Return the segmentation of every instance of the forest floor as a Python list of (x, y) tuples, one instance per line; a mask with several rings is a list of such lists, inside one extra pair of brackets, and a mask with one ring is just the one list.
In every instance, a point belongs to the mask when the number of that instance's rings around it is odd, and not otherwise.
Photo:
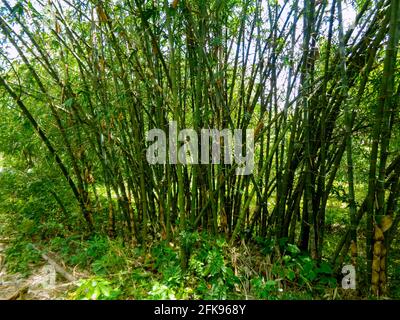
[(20, 273), (12, 273), (8, 272), (5, 263), (5, 252), (7, 245), (7, 241), (0, 240), (0, 300), (44, 300), (65, 299), (69, 288), (75, 284), (64, 279), (58, 275), (53, 265), (44, 261), (43, 263), (30, 266), (30, 272), (29, 277)]

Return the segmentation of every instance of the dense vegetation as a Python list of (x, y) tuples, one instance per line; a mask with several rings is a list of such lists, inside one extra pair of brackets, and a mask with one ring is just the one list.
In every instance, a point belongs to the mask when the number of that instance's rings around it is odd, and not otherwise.
[[(334, 299), (383, 297), (400, 298), (400, 248), (397, 233), (400, 217), (398, 201), (400, 194), (400, 78), (399, 74), (400, 0), (315, 0), (293, 1), (255, 0), (174, 0), (56, 1), (2, 0), (0, 11), (0, 237), (11, 239), (6, 258), (7, 271), (28, 273), (33, 263), (40, 263), (40, 256), (32, 244), (54, 253), (71, 268), (83, 270), (89, 275), (67, 296), (71, 298), (194, 299), (258, 298), (263, 299)], [(199, 133), (202, 128), (229, 129), (254, 129), (254, 171), (248, 175), (237, 175), (236, 163), (204, 164), (150, 164), (146, 158), (148, 131), (156, 127), (167, 132), (171, 121), (175, 121), (178, 129), (191, 128)], [(356, 272), (356, 290), (342, 290), (343, 265), (354, 265)], [(248, 152), (247, 137), (241, 146), (244, 153)], [(222, 143), (218, 146), (224, 151), (229, 147)]]

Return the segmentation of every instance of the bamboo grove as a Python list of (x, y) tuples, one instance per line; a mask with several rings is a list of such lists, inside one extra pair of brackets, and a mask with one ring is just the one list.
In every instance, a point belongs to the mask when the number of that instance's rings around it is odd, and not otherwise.
[[(345, 200), (349, 223), (330, 260), (339, 268), (349, 254), (355, 266), (367, 271), (361, 284), (375, 295), (384, 295), (387, 280), (386, 261), (400, 221), (398, 202), (400, 190), (399, 100), (400, 90), (399, 72), (400, 0), (365, 0), (356, 2), (356, 13), (351, 24), (346, 23), (346, 3), (342, 0), (301, 1), (225, 0), (215, 1), (193, 0), (39, 1), (2, 1), (0, 16), (1, 39), (0, 78), (3, 108), (13, 108), (27, 119), (41, 141), (54, 168), (62, 174), (80, 211), (88, 232), (121, 236), (128, 242), (145, 244), (154, 237), (180, 241), (181, 263), (184, 269), (191, 253), (188, 233), (199, 228), (213, 234), (224, 234), (232, 246), (241, 239), (287, 239), (319, 261), (324, 257), (326, 209), (341, 167), (345, 170)], [(255, 167), (252, 175), (234, 175), (234, 166), (227, 164), (192, 165), (150, 164), (146, 161), (146, 132), (153, 128), (167, 130), (169, 121), (176, 121), (178, 128), (255, 129)], [(358, 198), (355, 190), (357, 165), (354, 160), (354, 151), (364, 149), (368, 164), (364, 169), (366, 182), (364, 196)], [(99, 193), (106, 194), (107, 207), (99, 203)], [(367, 266), (357, 265), (359, 255), (365, 257)]]

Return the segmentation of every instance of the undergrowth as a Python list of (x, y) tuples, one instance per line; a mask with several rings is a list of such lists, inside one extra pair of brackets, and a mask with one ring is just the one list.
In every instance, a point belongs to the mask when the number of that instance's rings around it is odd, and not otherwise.
[[(35, 264), (43, 263), (38, 252), (32, 248), (32, 243), (40, 246), (42, 250), (52, 252), (71, 269), (82, 271), (89, 276), (80, 280), (77, 288), (69, 292), (66, 297), (73, 299), (272, 299), (337, 299), (346, 298), (346, 294), (339, 288), (341, 284), (330, 264), (326, 261), (317, 262), (286, 239), (275, 240), (271, 239), (259, 238), (251, 242), (242, 241), (233, 247), (229, 245), (223, 237), (211, 236), (205, 232), (184, 232), (173, 242), (157, 239), (147, 241), (147, 247), (119, 238), (111, 239), (105, 236), (95, 235), (90, 236), (70, 220), (65, 218), (55, 199), (43, 197), (25, 202), (22, 201), (27, 195), (41, 191), (47, 180), (36, 183), (27, 182), (25, 174), (17, 172), (0, 175), (0, 185), (6, 186), (0, 190), (0, 236), (11, 238), (6, 253), (7, 272), (18, 272), (27, 276)], [(190, 253), (186, 270), (181, 269), (179, 243), (184, 243)], [(398, 283), (400, 278), (398, 271), (390, 269), (393, 283)], [(66, 201), (66, 195), (63, 201), (72, 216), (76, 209)], [(54, 190), (60, 187), (57, 180), (52, 180)], [(324, 254), (328, 257), (332, 254), (330, 250)], [(398, 259), (398, 253), (393, 255), (393, 259)], [(332, 219), (332, 225), (337, 219)]]

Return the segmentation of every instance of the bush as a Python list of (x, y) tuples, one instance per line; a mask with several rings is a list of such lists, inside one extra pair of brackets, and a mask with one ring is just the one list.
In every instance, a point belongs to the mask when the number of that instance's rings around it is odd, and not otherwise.
[(84, 280), (80, 280), (79, 285), (77, 290), (70, 294), (70, 298), (77, 300), (109, 300), (118, 299), (121, 293), (119, 289), (112, 286), (111, 282), (102, 278), (95, 277), (97, 278), (93, 278)]

